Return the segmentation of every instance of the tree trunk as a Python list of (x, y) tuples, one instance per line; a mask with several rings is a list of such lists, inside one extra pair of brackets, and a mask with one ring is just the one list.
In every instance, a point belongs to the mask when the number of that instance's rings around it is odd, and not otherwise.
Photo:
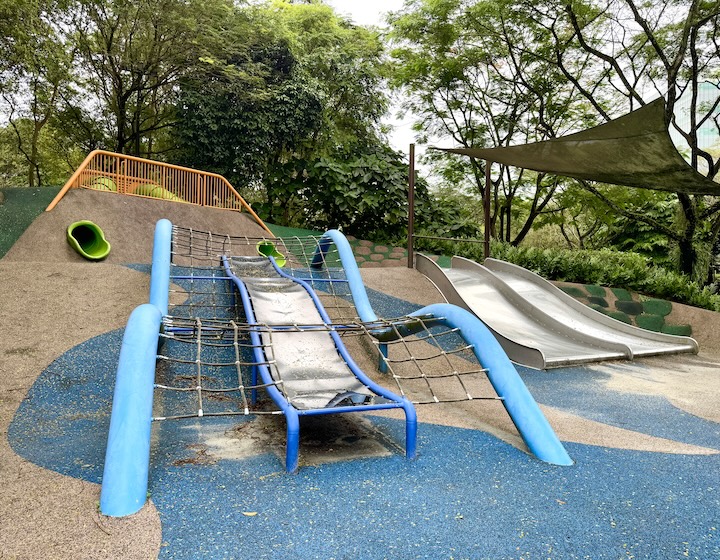
[(680, 238), (678, 241), (679, 255), (679, 268), (680, 272), (693, 277), (694, 269), (698, 259), (697, 251), (693, 243), (698, 221), (697, 208), (695, 201), (689, 195), (682, 193), (678, 193), (678, 199), (680, 203), (683, 214), (684, 220)]

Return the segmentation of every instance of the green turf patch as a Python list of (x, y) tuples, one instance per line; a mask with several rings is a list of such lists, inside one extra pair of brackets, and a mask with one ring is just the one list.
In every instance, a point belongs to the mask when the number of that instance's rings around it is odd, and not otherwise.
[(657, 332), (660, 332), (664, 325), (664, 317), (657, 315), (644, 313), (637, 316), (635, 320), (638, 327)]
[(582, 290), (575, 286), (560, 286), (560, 289), (569, 295), (575, 298), (586, 298), (586, 293)]
[(664, 325), (661, 331), (662, 333), (679, 336), (692, 336), (692, 329), (691, 325), (684, 324), (686, 325)]
[(623, 322), (628, 324), (632, 324), (632, 320), (631, 319), (627, 314), (620, 311), (607, 311), (607, 315), (615, 319)]
[(611, 288), (612, 293), (614, 294), (618, 301), (633, 301), (632, 296), (629, 291), (623, 288)]
[(591, 296), (602, 297), (606, 297), (606, 290), (604, 287), (597, 285), (586, 285), (585, 288)]
[(639, 315), (644, 312), (643, 304), (639, 302), (619, 300), (615, 302), (615, 307), (620, 311), (626, 314), (631, 315)]
[(326, 232), (298, 228), (294, 228), (272, 224), (265, 222), (266, 225), (276, 237), (290, 237), (321, 236)]
[(692, 326), (688, 325), (665, 325), (660, 332), (667, 334), (672, 334), (676, 336), (692, 336)]
[(39, 188), (20, 187), (4, 189), (5, 201), (0, 207), (0, 249), (0, 257), (3, 257), (34, 220), (38, 216), (43, 212), (59, 191), (61, 187), (45, 187)]
[(663, 317), (669, 315), (672, 310), (672, 303), (668, 301), (664, 300), (656, 299), (648, 299), (642, 303), (645, 313), (663, 316)]
[(589, 303), (595, 305), (599, 306), (603, 308), (608, 308), (609, 306), (608, 302), (602, 297), (594, 296), (590, 296), (588, 299)]
[(601, 306), (596, 304), (590, 303), (588, 306), (592, 309), (601, 313), (605, 314), (609, 311), (605, 308)]

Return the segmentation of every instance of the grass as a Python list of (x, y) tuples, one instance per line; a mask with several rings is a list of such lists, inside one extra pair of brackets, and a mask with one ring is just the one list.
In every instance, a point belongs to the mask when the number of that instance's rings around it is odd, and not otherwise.
[(0, 205), (0, 223), (2, 227), (0, 231), (0, 258), (4, 256), (37, 216), (41, 214), (59, 191), (61, 187), (46, 187), (36, 188), (20, 187), (3, 189), (4, 196), (4, 203)]

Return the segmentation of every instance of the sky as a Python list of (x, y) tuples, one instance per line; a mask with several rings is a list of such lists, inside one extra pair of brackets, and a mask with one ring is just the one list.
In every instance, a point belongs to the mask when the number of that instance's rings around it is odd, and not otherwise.
[(336, 12), (342, 15), (347, 16), (355, 23), (359, 25), (372, 25), (383, 26), (384, 14), (389, 11), (393, 11), (401, 9), (403, 4), (403, 0), (325, 0), (326, 3), (334, 8)]

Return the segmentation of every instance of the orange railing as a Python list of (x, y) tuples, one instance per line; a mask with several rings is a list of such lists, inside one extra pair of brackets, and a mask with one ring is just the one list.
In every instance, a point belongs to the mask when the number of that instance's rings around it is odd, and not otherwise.
[(209, 207), (248, 212), (267, 232), (273, 234), (242, 197), (225, 178), (220, 175), (136, 157), (100, 150), (95, 150), (89, 154), (46, 209), (50, 212), (68, 191), (75, 188), (86, 188), (149, 198), (157, 198)]

